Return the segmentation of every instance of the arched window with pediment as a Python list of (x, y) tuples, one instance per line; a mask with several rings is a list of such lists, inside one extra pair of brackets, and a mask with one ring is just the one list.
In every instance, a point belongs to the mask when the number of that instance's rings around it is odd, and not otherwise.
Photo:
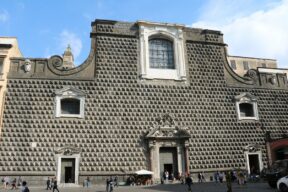
[(140, 47), (140, 77), (143, 79), (161, 79), (181, 81), (185, 81), (187, 78), (186, 72), (185, 57), (185, 50), (184, 45), (183, 30), (184, 26), (175, 24), (175, 25), (156, 23), (147, 22), (143, 21), (138, 22), (139, 27)]
[(161, 38), (153, 38), (149, 40), (149, 62), (150, 68), (163, 69), (175, 69), (174, 53), (173, 42), (169, 40)]

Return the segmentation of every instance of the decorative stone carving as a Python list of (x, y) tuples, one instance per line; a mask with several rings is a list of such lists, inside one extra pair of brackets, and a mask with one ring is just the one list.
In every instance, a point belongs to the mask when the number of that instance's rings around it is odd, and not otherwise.
[(166, 113), (168, 114), (164, 114), (162, 117), (158, 117), (156, 120), (156, 121), (158, 124), (159, 125), (164, 127), (168, 127), (166, 126), (170, 127), (175, 126), (174, 117), (170, 114)]
[(248, 102), (252, 101), (255, 102), (257, 101), (257, 97), (256, 97), (249, 93), (245, 92), (246, 93), (242, 93), (234, 97), (234, 98), (236, 102)]
[(168, 138), (175, 139), (180, 138), (187, 139), (191, 137), (186, 128), (180, 128), (177, 126), (175, 126), (175, 124), (174, 117), (170, 114), (164, 114), (163, 116), (156, 119), (156, 123), (153, 123), (153, 127), (151, 127), (149, 132), (146, 134), (146, 138)]
[(256, 70), (255, 69), (252, 69), (248, 70), (246, 74), (245, 75), (245, 76), (250, 78), (254, 80), (256, 80), (258, 78), (258, 74)]
[(245, 151), (250, 152), (256, 152), (261, 150), (261, 148), (259, 144), (250, 144), (246, 146), (242, 149)]
[(63, 64), (63, 61), (62, 57), (56, 55), (51, 57), (50, 56), (49, 63), (50, 64), (56, 68), (60, 68)]
[(31, 62), (28, 58), (27, 60), (26, 58), (24, 66), (24, 71), (26, 72), (30, 72), (31, 68)]
[(65, 147), (59, 148), (55, 148), (54, 150), (55, 154), (62, 154), (68, 156), (70, 156), (74, 154), (78, 154), (81, 153), (81, 149), (79, 148), (78, 148), (71, 146), (67, 146)]
[(272, 75), (274, 76), (270, 77), (269, 82), (273, 85), (275, 85), (277, 83), (277, 79), (276, 76)]

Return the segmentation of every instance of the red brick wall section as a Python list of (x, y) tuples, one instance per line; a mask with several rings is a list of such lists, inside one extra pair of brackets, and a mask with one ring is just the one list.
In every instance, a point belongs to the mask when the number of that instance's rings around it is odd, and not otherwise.
[(288, 147), (288, 138), (282, 138), (284, 139), (280, 139), (276, 141), (271, 142), (270, 145), (272, 159), (273, 163), (276, 159), (275, 155), (275, 151), (280, 148), (285, 147), (285, 146)]

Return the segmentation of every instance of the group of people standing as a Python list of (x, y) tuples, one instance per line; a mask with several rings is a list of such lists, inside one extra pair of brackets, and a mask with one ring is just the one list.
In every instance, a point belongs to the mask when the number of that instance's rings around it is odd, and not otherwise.
[(56, 177), (53, 177), (51, 180), (49, 176), (46, 183), (47, 187), (46, 190), (53, 190), (53, 192), (55, 191), (55, 190), (59, 192), (58, 185), (57, 186), (57, 181)]
[(10, 177), (6, 176), (2, 178), (2, 184), (4, 189), (8, 189), (9, 187), (10, 186), (11, 186), (11, 190), (16, 189), (18, 188), (16, 187), (21, 187), (22, 185), (22, 180), (21, 176), (18, 177), (18, 181), (15, 177), (12, 181)]
[(87, 188), (91, 186), (91, 184), (90, 177), (86, 177), (88, 178), (84, 179), (83, 183), (83, 187), (87, 187)]
[(22, 181), (22, 177), (20, 176), (18, 177), (18, 181), (15, 177), (12, 181), (10, 178), (11, 177), (6, 176), (1, 179), (2, 183), (4, 189), (8, 189), (9, 187), (10, 186), (11, 186), (11, 190), (17, 190), (19, 188), (21, 192), (28, 192), (30, 191), (27, 185), (27, 182), (26, 181)]
[(237, 170), (234, 170), (230, 171), (225, 172), (227, 173), (217, 171), (216, 173), (215, 171), (214, 178), (215, 182), (218, 183), (218, 182), (223, 183), (224, 178), (228, 176), (228, 174), (230, 179), (231, 177), (231, 181), (232, 183), (238, 181), (236, 182), (240, 185), (244, 185), (247, 181), (245, 180), (247, 180), (246, 173), (244, 171), (240, 170), (236, 171)]
[(114, 188), (114, 187), (118, 187), (118, 178), (116, 175), (113, 180), (112, 176), (111, 175), (111, 177), (106, 179), (106, 192), (112, 192)]

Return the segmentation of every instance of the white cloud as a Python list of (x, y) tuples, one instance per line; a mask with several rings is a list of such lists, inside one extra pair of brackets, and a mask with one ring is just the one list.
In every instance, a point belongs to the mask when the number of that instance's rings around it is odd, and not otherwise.
[(65, 49), (67, 48), (68, 44), (70, 44), (72, 51), (72, 52), (74, 56), (74, 60), (77, 60), (77, 58), (80, 54), (82, 49), (82, 42), (80, 38), (75, 33), (65, 30), (63, 30), (60, 34), (59, 38), (60, 40), (60, 45), (59, 49), (64, 53)]
[(18, 2), (17, 5), (19, 9), (24, 10), (25, 8), (25, 4), (21, 2)]
[(278, 63), (278, 67), (284, 68), (282, 67), (288, 68), (288, 0), (283, 0), (279, 3), (273, 4), (267, 4), (266, 7), (248, 14), (236, 14), (230, 13), (232, 19), (226, 20), (224, 19), (230, 16), (225, 14), (222, 18), (218, 17), (219, 22), (215, 21), (214, 19), (210, 20), (207, 18), (202, 19), (192, 25), (194, 27), (209, 28), (221, 30), (224, 34), (224, 40), (229, 46), (229, 53), (232, 55), (236, 55), (256, 57), (271, 58), (277, 59)]
[(90, 23), (93, 19), (91, 15), (87, 13), (83, 13), (83, 17), (89, 21)]
[(9, 18), (9, 14), (8, 11), (4, 10), (0, 10), (0, 22), (4, 22), (3, 23), (7, 22)]

